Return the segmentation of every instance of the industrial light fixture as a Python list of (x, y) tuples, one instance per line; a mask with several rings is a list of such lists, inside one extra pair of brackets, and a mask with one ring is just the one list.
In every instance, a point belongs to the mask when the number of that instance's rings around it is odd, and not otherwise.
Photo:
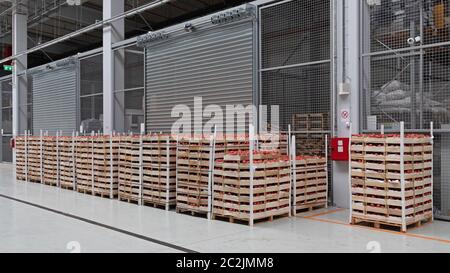
[(407, 42), (410, 46), (414, 46), (416, 43), (420, 43), (422, 41), (421, 36), (418, 36), (414, 37), (410, 37), (407, 41)]
[(195, 29), (194, 25), (191, 23), (186, 23), (184, 29), (186, 32), (190, 32), (189, 33), (194, 31)]
[(247, 5), (245, 8), (241, 8), (235, 9), (221, 13), (215, 15), (211, 17), (211, 20), (212, 24), (222, 24), (231, 22), (235, 21), (249, 17), (253, 14), (253, 9), (251, 5)]
[(170, 36), (166, 33), (162, 32), (150, 32), (146, 34), (138, 37), (137, 38), (137, 45), (139, 46), (143, 46), (151, 42), (159, 41), (167, 39)]

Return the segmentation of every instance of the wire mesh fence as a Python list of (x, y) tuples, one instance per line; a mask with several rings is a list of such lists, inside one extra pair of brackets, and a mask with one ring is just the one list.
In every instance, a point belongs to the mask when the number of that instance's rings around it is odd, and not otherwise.
[[(279, 122), (280, 130), (286, 131), (291, 127), (292, 133), (296, 135), (297, 154), (306, 155), (325, 155), (325, 138), (331, 135), (332, 120), (333, 116), (331, 112), (332, 98), (331, 69), (331, 46), (332, 42), (331, 35), (332, 24), (331, 11), (331, 1), (325, 0), (315, 1), (310, 0), (306, 1), (296, 1), (282, 2), (276, 5), (265, 7), (260, 10), (260, 42), (261, 46), (260, 59), (261, 94), (260, 103), (271, 109), (271, 106), (279, 106)], [(329, 164), (329, 181), (332, 181), (331, 170), (331, 164)], [(332, 184), (328, 182), (329, 188), (329, 195), (332, 196)], [(267, 116), (272, 117), (269, 109)], [(271, 124), (270, 117), (267, 123)]]
[(432, 122), (436, 131), (434, 159), (434, 204), (439, 215), (449, 215), (450, 185), (447, 171), (450, 159), (448, 155), (450, 120), (450, 95), (448, 91), (450, 87), (450, 0), (436, 1), (427, 0), (417, 1), (386, 1), (366, 3), (363, 10), (361, 21), (369, 31), (363, 35), (362, 80), (362, 113), (361, 122), (363, 130), (368, 132), (380, 130), (382, 126), (387, 130), (394, 132), (399, 130), (399, 123), (404, 121), (406, 128), (412, 132), (423, 132), (429, 129)]
[(330, 59), (330, 0), (324, 0), (316, 1), (310, 0), (305, 1), (293, 1), (265, 8), (261, 10), (261, 22), (262, 68), (267, 68), (285, 66), (320, 61)]
[(12, 162), (12, 150), (10, 146), (10, 140), (12, 136), (12, 82), (11, 77), (0, 81), (0, 128), (2, 129), (0, 133), (0, 139), (1, 143), (0, 150), (0, 162)]

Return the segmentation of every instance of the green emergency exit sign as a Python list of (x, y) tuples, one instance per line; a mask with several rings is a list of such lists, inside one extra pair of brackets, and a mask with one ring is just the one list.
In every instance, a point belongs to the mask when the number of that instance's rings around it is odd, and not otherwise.
[(13, 71), (13, 66), (9, 65), (5, 65), (3, 66), (4, 70), (5, 71)]

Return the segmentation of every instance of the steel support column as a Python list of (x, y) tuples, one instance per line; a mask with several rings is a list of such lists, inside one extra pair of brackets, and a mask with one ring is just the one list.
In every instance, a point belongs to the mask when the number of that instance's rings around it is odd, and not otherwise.
[[(27, 55), (23, 55), (13, 61), (14, 66), (13, 70), (12, 87), (13, 125), (13, 136), (20, 135), (23, 131), (28, 129), (27, 120), (27, 116), (28, 112), (27, 109), (21, 109), (21, 105), (26, 108), (27, 102), (27, 82), (26, 77), (19, 77), (19, 74), (27, 69)], [(12, 38), (12, 54), (15, 55), (27, 50), (27, 12), (26, 7), (22, 4), (16, 2), (20, 1), (14, 1), (13, 5), (12, 20), (13, 33)], [(12, 159), (15, 163), (15, 152)]]
[[(114, 52), (112, 49), (112, 45), (117, 42), (124, 40), (125, 27), (125, 23), (124, 19), (120, 19), (104, 26), (103, 31), (103, 125), (104, 133), (107, 134), (111, 133), (114, 129), (114, 112), (115, 114), (114, 90), (115, 80), (118, 75), (115, 71), (114, 66)], [(114, 0), (116, 1), (103, 0), (103, 19), (106, 20), (110, 19), (124, 12), (124, 0)], [(122, 75), (123, 73), (123, 67), (122, 69)]]
[[(350, 123), (352, 124), (351, 129), (353, 134), (359, 132), (359, 121), (360, 111), (359, 107), (360, 77), (359, 63), (360, 41), (360, 26), (359, 21), (360, 1), (348, 0), (343, 1), (336, 1), (337, 17), (337, 53), (336, 80), (339, 87), (336, 96), (336, 131), (335, 135), (339, 137), (350, 137)], [(348, 208), (350, 203), (349, 184), (349, 173), (348, 162), (333, 162), (333, 199), (335, 204), (339, 207)], [(350, 114), (349, 118), (342, 117), (343, 111), (348, 111)], [(346, 95), (340, 93), (344, 93), (348, 91)]]

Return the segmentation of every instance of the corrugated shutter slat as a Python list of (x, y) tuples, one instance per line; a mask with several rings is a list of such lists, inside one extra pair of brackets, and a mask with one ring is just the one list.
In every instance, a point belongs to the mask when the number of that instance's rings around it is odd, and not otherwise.
[(58, 130), (62, 130), (64, 135), (68, 135), (77, 129), (77, 76), (75, 64), (70, 66), (50, 71), (40, 72), (37, 74), (33, 75), (33, 132), (38, 135), (40, 130), (47, 131), (54, 136)]
[(171, 118), (171, 110), (177, 105), (186, 105), (190, 107), (194, 118), (193, 108), (194, 97), (202, 97), (204, 108), (209, 105), (220, 105), (225, 113), (225, 105), (242, 105), (247, 106), (253, 104), (253, 78), (254, 74), (253, 59), (253, 53), (254, 29), (252, 20), (240, 23), (213, 27), (171, 38), (163, 42), (149, 45), (146, 51), (146, 126), (148, 131), (157, 131), (170, 132), (172, 125), (178, 118)]

